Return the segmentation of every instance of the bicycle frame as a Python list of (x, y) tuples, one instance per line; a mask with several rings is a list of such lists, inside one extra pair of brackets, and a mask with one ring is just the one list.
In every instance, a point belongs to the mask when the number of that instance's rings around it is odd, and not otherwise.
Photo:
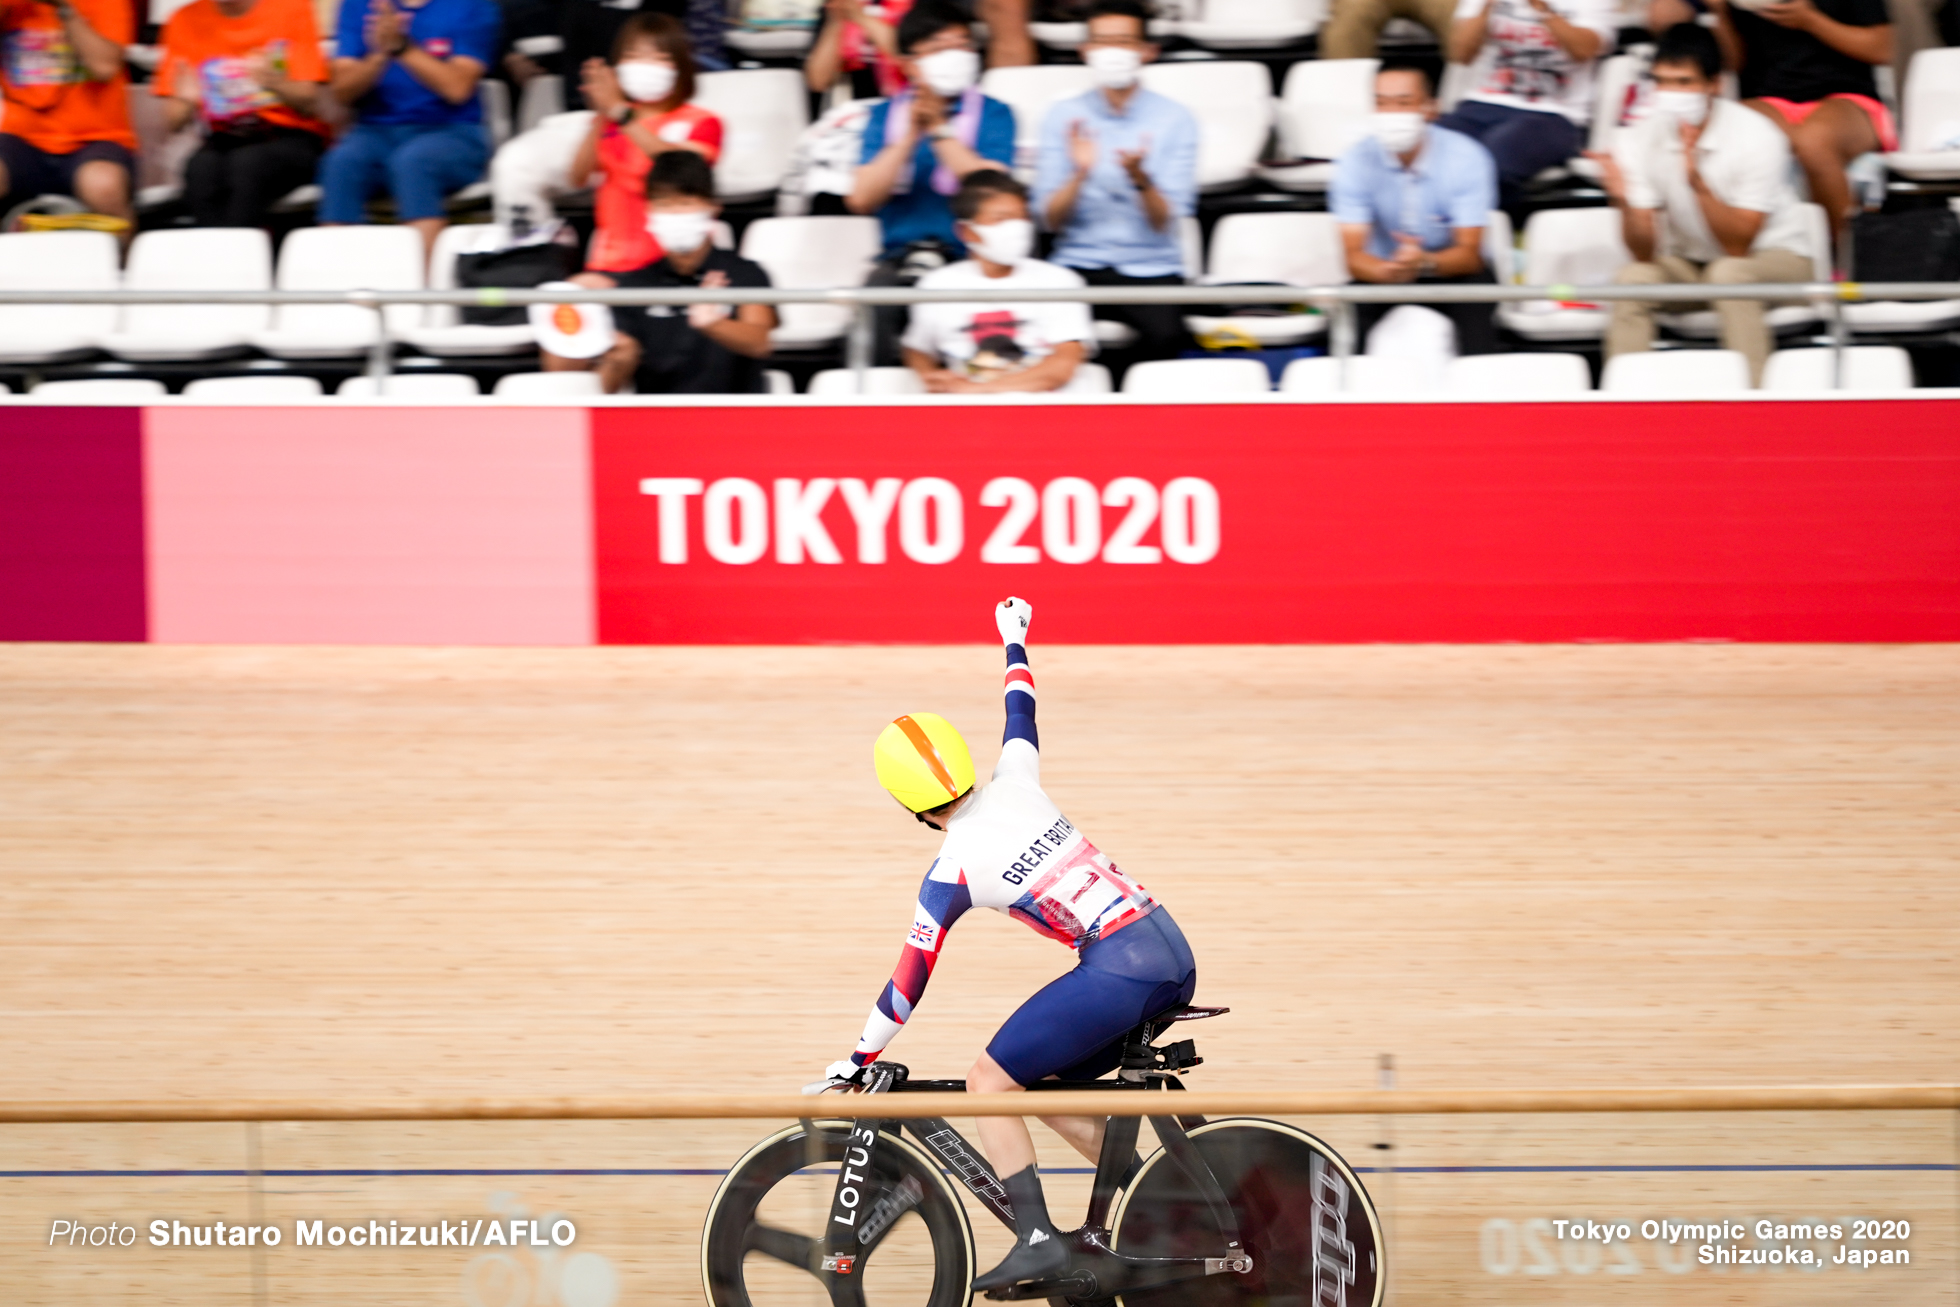
[[(1230, 1203), (1210, 1168), (1185, 1131), (1203, 1123), (1203, 1118), (1153, 1114), (1149, 1118), (1168, 1154), (1195, 1186), (1223, 1237), (1218, 1257), (1143, 1258), (1126, 1256), (1109, 1246), (1108, 1216), (1117, 1191), (1135, 1153), (1142, 1117), (1108, 1117), (1085, 1222), (1070, 1238), (1074, 1264), (1063, 1278), (990, 1291), (987, 1297), (1007, 1300), (1056, 1297), (1094, 1300), (1214, 1274), (1246, 1272), (1251, 1268)], [(863, 1118), (856, 1120), (833, 1193), (821, 1267), (825, 1274), (848, 1275), (910, 1204), (888, 1193), (866, 1207), (864, 1182), (870, 1178), (879, 1140), (889, 1131), (906, 1129), (1008, 1229), (1015, 1229), (1012, 1207), (1001, 1179), (955, 1127), (943, 1118), (899, 1121)], [(1040, 1092), (1121, 1089), (1169, 1091), (1184, 1088), (1175, 1076), (1141, 1069), (1163, 1054), (1144, 1045), (1143, 1056), (1125, 1056), (1125, 1069), (1116, 1081), (1074, 1082), (1044, 1081), (1030, 1088)], [(867, 1068), (866, 1093), (965, 1091), (965, 1081), (910, 1081), (902, 1064), (879, 1062)]]

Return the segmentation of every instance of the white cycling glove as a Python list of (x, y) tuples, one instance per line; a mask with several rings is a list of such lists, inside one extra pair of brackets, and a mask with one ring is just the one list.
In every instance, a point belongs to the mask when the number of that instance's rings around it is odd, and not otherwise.
[(831, 1064), (824, 1073), (824, 1079), (805, 1085), (801, 1091), (805, 1094), (818, 1094), (853, 1082), (863, 1070), (858, 1064), (848, 1058)]
[(1025, 600), (1011, 596), (996, 607), (995, 612), (998, 631), (1004, 644), (1026, 644), (1026, 632), (1031, 622), (1032, 612), (1031, 605)]

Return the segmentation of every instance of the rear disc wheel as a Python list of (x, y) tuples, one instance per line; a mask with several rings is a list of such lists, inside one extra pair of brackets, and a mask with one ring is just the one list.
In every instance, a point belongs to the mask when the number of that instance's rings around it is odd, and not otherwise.
[[(1190, 1130), (1190, 1137), (1228, 1197), (1254, 1269), (1247, 1274), (1224, 1273), (1123, 1295), (1118, 1301), (1130, 1307), (1381, 1307), (1385, 1285), (1381, 1227), (1364, 1187), (1340, 1156), (1318, 1138), (1280, 1122), (1227, 1118)], [(1112, 1219), (1112, 1247), (1131, 1256), (1218, 1256), (1225, 1241), (1200, 1193), (1167, 1151), (1152, 1153), (1121, 1198)]]

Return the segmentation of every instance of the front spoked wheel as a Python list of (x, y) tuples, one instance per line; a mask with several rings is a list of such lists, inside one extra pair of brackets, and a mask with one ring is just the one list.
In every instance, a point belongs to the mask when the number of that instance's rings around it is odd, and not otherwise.
[(966, 1307), (975, 1257), (971, 1226), (956, 1190), (915, 1143), (890, 1132), (881, 1137), (860, 1201), (850, 1274), (823, 1269), (826, 1225), (851, 1122), (825, 1121), (790, 1127), (756, 1144), (729, 1172), (710, 1204), (702, 1245), (702, 1278), (710, 1307), (808, 1307), (814, 1277), (835, 1307)]
[[(1252, 1304), (1287, 1304), (1299, 1307), (1381, 1307), (1385, 1285), (1381, 1227), (1372, 1204), (1356, 1175), (1328, 1145), (1308, 1133), (1275, 1121), (1227, 1118), (1190, 1130), (1191, 1140), (1228, 1197), (1254, 1270), (1245, 1274), (1224, 1273), (1122, 1295), (1123, 1307), (1248, 1307)], [(1120, 1200), (1112, 1220), (1114, 1248), (1131, 1256), (1213, 1257), (1224, 1242), (1199, 1191), (1169, 1154), (1161, 1149), (1148, 1159)]]

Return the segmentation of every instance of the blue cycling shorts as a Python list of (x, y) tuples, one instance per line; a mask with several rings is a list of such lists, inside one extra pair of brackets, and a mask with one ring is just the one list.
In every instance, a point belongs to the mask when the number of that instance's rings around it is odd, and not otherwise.
[(1064, 1080), (1092, 1080), (1111, 1072), (1120, 1064), (1122, 1037), (1145, 1020), (1190, 1001), (1195, 990), (1196, 966), (1189, 945), (1169, 913), (1161, 905), (1108, 938), (1098, 939), (1080, 948), (1077, 967), (1038, 991), (1009, 1018), (988, 1046), (987, 1053), (1016, 1083), (1025, 1086), (1053, 1075)]

